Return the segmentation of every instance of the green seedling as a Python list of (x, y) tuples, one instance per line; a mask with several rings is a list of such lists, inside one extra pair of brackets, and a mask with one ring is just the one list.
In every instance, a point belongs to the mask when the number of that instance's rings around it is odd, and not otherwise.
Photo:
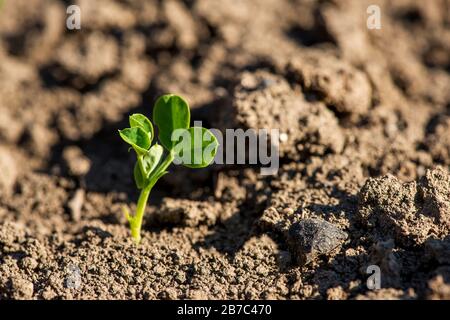
[(141, 239), (141, 228), (145, 210), (151, 190), (159, 179), (167, 173), (167, 169), (176, 158), (180, 164), (190, 168), (202, 168), (208, 166), (213, 160), (217, 152), (218, 142), (214, 135), (207, 129), (200, 127), (190, 127), (190, 110), (187, 102), (182, 98), (171, 93), (158, 98), (153, 109), (153, 123), (158, 127), (158, 139), (160, 144), (156, 143), (152, 144), (155, 135), (152, 122), (143, 114), (134, 114), (129, 117), (130, 127), (119, 131), (121, 138), (135, 151), (137, 159), (133, 172), (136, 185), (140, 192), (135, 214), (131, 215), (124, 206), (124, 213), (129, 223), (132, 238), (138, 245)]

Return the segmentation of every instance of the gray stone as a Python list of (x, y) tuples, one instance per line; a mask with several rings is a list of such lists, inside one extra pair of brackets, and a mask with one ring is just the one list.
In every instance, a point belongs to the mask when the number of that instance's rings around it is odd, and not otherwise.
[(348, 236), (347, 233), (341, 230), (332, 224), (323, 220), (315, 219), (306, 219), (295, 223), (289, 228), (288, 235), (288, 243), (293, 254), (299, 264), (303, 265), (311, 262), (321, 255), (331, 254), (332, 251), (341, 246)]

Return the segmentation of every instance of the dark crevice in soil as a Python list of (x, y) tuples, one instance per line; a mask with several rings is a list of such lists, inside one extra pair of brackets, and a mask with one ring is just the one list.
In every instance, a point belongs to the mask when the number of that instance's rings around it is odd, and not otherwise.
[(417, 8), (410, 8), (408, 9), (403, 11), (396, 14), (394, 18), (401, 20), (404, 24), (409, 26), (414, 25), (412, 26), (421, 25), (424, 23), (424, 18), (421, 11)]
[(311, 47), (325, 44), (329, 44), (335, 46), (337, 46), (335, 39), (331, 36), (323, 26), (319, 26), (313, 29), (305, 29), (299, 26), (294, 26), (286, 32), (287, 36), (296, 41), (302, 46)]
[(337, 43), (336, 40), (330, 33), (327, 29), (326, 24), (318, 6), (314, 13), (314, 26), (310, 28), (306, 28), (299, 25), (294, 25), (289, 29), (287, 30), (286, 35), (301, 45), (301, 46), (310, 47), (325, 45), (332, 45), (333, 47), (337, 47)]
[(99, 78), (94, 81), (89, 81), (81, 76), (71, 73), (61, 66), (56, 63), (50, 65), (44, 66), (39, 69), (39, 75), (45, 89), (62, 88), (75, 89), (82, 94), (98, 91), (101, 86), (107, 81), (119, 77), (119, 71), (114, 71), (104, 74)]

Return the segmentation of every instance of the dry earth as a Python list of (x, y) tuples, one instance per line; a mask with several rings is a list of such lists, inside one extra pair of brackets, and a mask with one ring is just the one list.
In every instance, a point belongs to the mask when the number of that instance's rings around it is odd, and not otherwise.
[[(278, 0), (170, 0), (74, 1), (82, 10), (82, 30), (69, 32), (65, 27), (67, 1), (37, 0), (6, 0), (0, 10), (0, 299), (450, 299), (450, 43), (450, 1), (327, 0), (323, 1)], [(125, 125), (130, 112), (148, 113), (159, 94), (168, 92), (184, 95), (193, 107), (192, 119), (202, 120), (205, 126), (219, 128), (277, 128), (287, 137), (280, 147), (280, 170), (276, 176), (261, 176), (256, 166), (219, 166), (193, 171), (174, 166), (152, 194), (141, 245), (137, 247), (131, 242), (121, 205), (135, 203), (138, 195), (131, 176), (133, 160), (115, 131)], [(370, 30), (366, 28), (367, 6), (377, 3), (382, 11), (382, 30)], [(366, 287), (366, 267), (376, 264), (381, 268), (382, 289), (373, 291)]]

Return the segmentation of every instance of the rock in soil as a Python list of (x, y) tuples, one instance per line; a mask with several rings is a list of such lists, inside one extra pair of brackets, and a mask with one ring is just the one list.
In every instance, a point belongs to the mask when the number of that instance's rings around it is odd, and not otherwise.
[(341, 246), (348, 236), (347, 233), (341, 230), (329, 222), (317, 219), (305, 219), (292, 225), (288, 232), (288, 243), (298, 263), (304, 265), (313, 261), (321, 255), (329, 255), (336, 249)]

